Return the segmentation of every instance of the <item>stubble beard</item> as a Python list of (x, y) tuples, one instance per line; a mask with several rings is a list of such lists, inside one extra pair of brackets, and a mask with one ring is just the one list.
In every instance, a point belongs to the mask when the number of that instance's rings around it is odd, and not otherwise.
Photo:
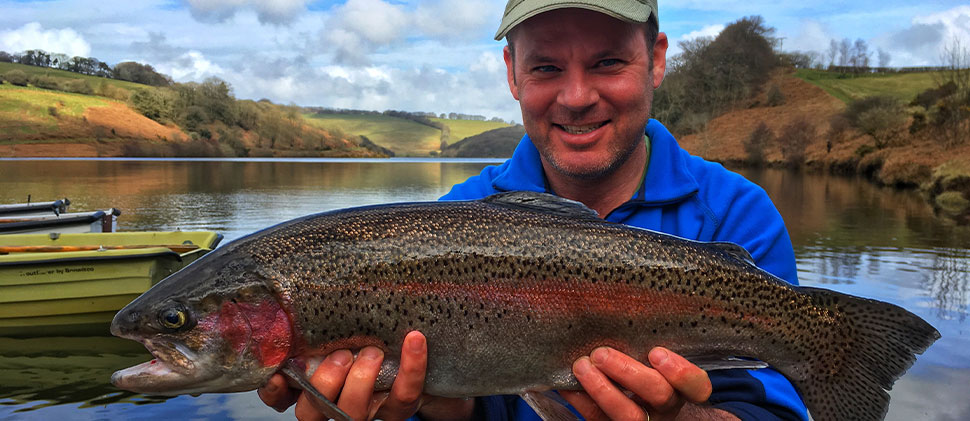
[[(602, 179), (612, 174), (619, 168), (628, 161), (633, 153), (640, 144), (637, 140), (618, 143), (611, 143), (609, 150), (609, 160), (601, 165), (575, 166), (568, 166), (563, 163), (560, 156), (553, 152), (547, 144), (541, 147), (539, 151), (541, 156), (545, 157), (547, 162), (552, 166), (555, 171), (567, 177), (580, 180), (591, 181)], [(643, 135), (641, 131), (638, 136), (642, 139)]]

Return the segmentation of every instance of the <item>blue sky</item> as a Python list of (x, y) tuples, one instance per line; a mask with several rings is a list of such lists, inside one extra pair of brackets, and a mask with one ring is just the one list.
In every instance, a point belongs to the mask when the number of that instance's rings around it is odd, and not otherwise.
[[(278, 103), (325, 107), (467, 113), (520, 121), (518, 106), (508, 93), (501, 54), (503, 44), (492, 39), (506, 2), (495, 0), (42, 0), (0, 0), (0, 51), (17, 52), (31, 48), (97, 58), (112, 64), (129, 59), (150, 64), (179, 81), (197, 81), (214, 75), (231, 83), (238, 98), (266, 98)], [(844, 2), (805, 0), (660, 1), (660, 27), (672, 41), (671, 55), (678, 53), (677, 41), (716, 34), (723, 26), (744, 16), (761, 15), (783, 40), (784, 49), (825, 53), (831, 40), (865, 39), (874, 53), (878, 48), (888, 53), (893, 66), (940, 65), (942, 50), (956, 40), (970, 47), (970, 4), (955, 0), (910, 2), (896, 0)]]

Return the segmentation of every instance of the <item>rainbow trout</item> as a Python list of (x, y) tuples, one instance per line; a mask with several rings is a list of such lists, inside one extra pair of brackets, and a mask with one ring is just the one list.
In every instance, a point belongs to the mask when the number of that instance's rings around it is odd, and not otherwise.
[[(119, 312), (111, 324), (112, 334), (143, 342), (155, 359), (113, 374), (112, 383), (121, 388), (142, 393), (166, 395), (245, 391), (257, 388), (280, 370), (325, 401), (305, 380), (305, 368), (334, 350), (374, 345), (385, 350), (385, 361), (375, 389), (388, 390), (396, 372), (404, 336), (415, 329), (426, 334), (429, 357), (425, 393), (450, 397), (522, 394), (549, 419), (558, 416), (542, 407), (562, 407), (541, 391), (581, 388), (570, 370), (574, 360), (605, 344), (644, 361), (653, 346), (665, 346), (708, 369), (764, 365), (732, 357), (756, 358), (783, 373), (797, 388), (815, 420), (877, 420), (885, 417), (891, 385), (940, 334), (919, 317), (895, 305), (816, 288), (793, 286), (756, 267), (741, 246), (724, 243), (705, 243), (604, 221), (579, 203), (540, 193), (511, 192), (474, 201), (389, 204), (326, 212), (282, 223), (227, 244), (154, 286)], [(331, 404), (331, 418), (345, 417)]]

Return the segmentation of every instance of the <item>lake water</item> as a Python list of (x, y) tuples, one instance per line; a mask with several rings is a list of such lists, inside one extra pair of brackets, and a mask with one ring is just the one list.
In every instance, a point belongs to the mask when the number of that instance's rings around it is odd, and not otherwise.
[[(970, 228), (936, 215), (917, 193), (878, 187), (859, 179), (771, 170), (741, 172), (767, 190), (786, 220), (794, 244), (801, 283), (896, 303), (916, 313), (938, 328), (943, 337), (925, 353), (891, 391), (890, 420), (970, 420), (970, 400), (966, 399), (970, 378), (970, 334), (968, 286), (970, 282)], [(73, 211), (120, 208), (119, 230), (213, 230), (225, 235), (225, 242), (276, 223), (315, 212), (360, 205), (402, 201), (433, 200), (492, 161), (380, 160), (269, 160), (0, 160), (0, 203), (24, 202), (29, 193), (37, 201), (68, 197)], [(110, 338), (0, 339), (0, 418), (21, 420), (180, 419), (292, 419), (292, 410), (283, 416), (262, 405), (255, 392), (155, 399), (114, 389), (107, 380), (112, 372), (150, 358), (144, 348), (135, 342)]]

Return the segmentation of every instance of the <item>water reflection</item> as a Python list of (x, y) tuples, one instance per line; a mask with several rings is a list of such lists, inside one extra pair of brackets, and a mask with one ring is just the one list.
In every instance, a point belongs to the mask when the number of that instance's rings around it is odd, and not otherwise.
[(936, 300), (936, 308), (941, 319), (949, 319), (955, 317), (961, 322), (965, 321), (970, 300), (968, 300), (968, 280), (970, 280), (970, 254), (965, 250), (950, 250), (946, 252), (941, 252), (933, 255), (931, 265), (924, 276), (925, 289), (929, 291)]

